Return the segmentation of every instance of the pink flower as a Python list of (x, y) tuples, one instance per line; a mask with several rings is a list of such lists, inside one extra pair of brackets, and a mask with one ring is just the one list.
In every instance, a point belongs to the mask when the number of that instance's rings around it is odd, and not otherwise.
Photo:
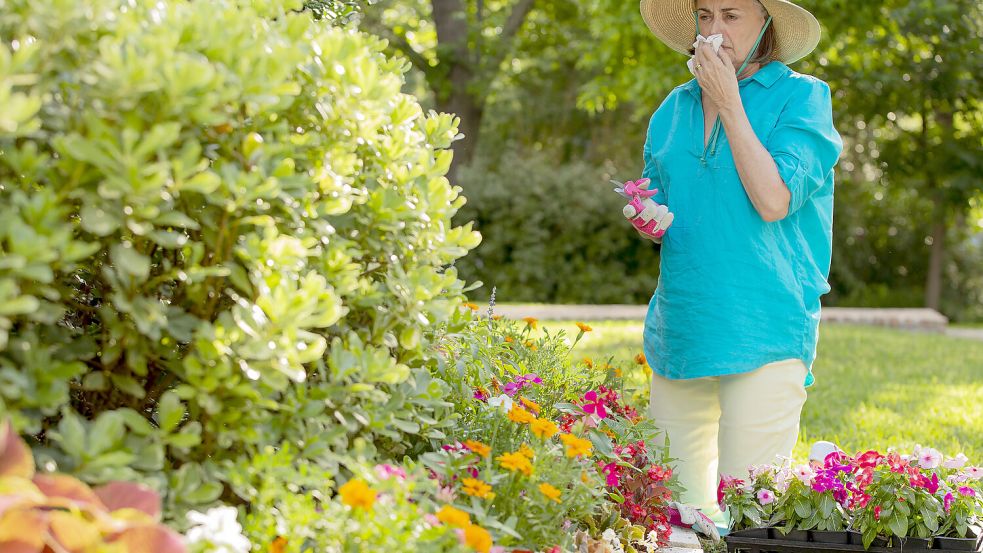
[(606, 418), (607, 414), (604, 404), (599, 398), (597, 393), (593, 390), (586, 393), (583, 399), (588, 402), (582, 407), (585, 413), (591, 414), (595, 414), (601, 419)]
[(953, 503), (954, 497), (951, 492), (947, 492), (944, 498), (944, 509), (946, 513), (950, 512), (952, 501)]
[(809, 485), (815, 476), (814, 470), (808, 465), (800, 465), (793, 470), (793, 474), (801, 481), (805, 484)]
[(965, 496), (974, 497), (976, 496), (976, 491), (971, 488), (967, 486), (963, 486), (956, 489), (960, 494)]
[(922, 468), (931, 469), (937, 468), (942, 463), (942, 455), (938, 450), (931, 448), (921, 448), (918, 453), (918, 463)]
[(440, 520), (434, 515), (430, 513), (426, 513), (423, 518), (425, 522), (434, 527), (440, 526), (441, 524)]
[(620, 484), (619, 477), (619, 468), (617, 464), (613, 462), (604, 465), (601, 471), (606, 474), (606, 485), (610, 487), (616, 487)]
[(407, 474), (403, 468), (394, 466), (389, 464), (380, 464), (375, 466), (375, 470), (381, 479), (385, 480), (395, 476), (398, 480), (404, 480), (407, 478)]
[(874, 507), (874, 516), (875, 520), (880, 520), (880, 516), (882, 508), (879, 505)]
[(983, 468), (979, 467), (967, 467), (964, 472), (970, 478), (983, 478)]
[(757, 497), (760, 504), (765, 505), (772, 503), (775, 499), (774, 493), (770, 490), (766, 489), (762, 489), (757, 492)]
[(952, 458), (946, 460), (942, 465), (946, 468), (954, 469), (961, 468), (968, 462), (968, 458), (962, 453), (959, 453), (958, 455)]

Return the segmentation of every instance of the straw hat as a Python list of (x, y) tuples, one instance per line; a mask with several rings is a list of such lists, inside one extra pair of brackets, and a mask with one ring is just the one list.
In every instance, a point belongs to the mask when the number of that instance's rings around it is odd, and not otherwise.
[[(820, 26), (818, 21), (809, 11), (786, 0), (758, 0), (773, 18), (771, 25), (774, 29), (776, 42), (774, 58), (788, 65), (806, 56), (817, 46), (820, 38)], [(691, 0), (640, 0), (640, 10), (643, 18), (650, 29), (660, 40), (676, 51), (688, 55), (696, 34), (696, 23), (694, 18), (695, 2)]]

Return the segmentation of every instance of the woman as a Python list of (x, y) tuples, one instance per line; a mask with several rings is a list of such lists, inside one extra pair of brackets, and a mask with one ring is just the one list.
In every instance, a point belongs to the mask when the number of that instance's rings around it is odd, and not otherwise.
[[(843, 145), (833, 125), (829, 87), (821, 80), (791, 71), (786, 65), (806, 56), (819, 43), (818, 21), (802, 7), (780, 0), (641, 0), (641, 14), (652, 32), (675, 51), (694, 55), (691, 66), (696, 78), (674, 89), (651, 118), (644, 149), (644, 176), (658, 192), (652, 199), (675, 216), (662, 241), (660, 278), (644, 324), (644, 350), (653, 372), (650, 414), (669, 434), (671, 455), (678, 459), (678, 475), (686, 490), (681, 501), (698, 507), (722, 527), (727, 520), (715, 504), (718, 475), (746, 476), (748, 465), (774, 462), (776, 456), (789, 457), (797, 440), (800, 413), (812, 381), (811, 367), (816, 351), (821, 295), (828, 292), (833, 200), (833, 169)], [(695, 50), (691, 46), (697, 34), (701, 35)], [(715, 52), (712, 35), (720, 35)]]

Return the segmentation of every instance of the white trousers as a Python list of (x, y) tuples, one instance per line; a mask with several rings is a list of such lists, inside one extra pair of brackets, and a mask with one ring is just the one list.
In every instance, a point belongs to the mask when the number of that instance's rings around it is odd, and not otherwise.
[(807, 398), (804, 382), (808, 370), (800, 359), (792, 359), (767, 364), (749, 373), (684, 380), (672, 380), (653, 374), (650, 397), (650, 415), (656, 424), (669, 434), (671, 457), (676, 459), (676, 473), (685, 489), (679, 501), (695, 506), (721, 526), (727, 526), (727, 517), (717, 508), (716, 489), (720, 473), (746, 479), (749, 465), (781, 462), (775, 456), (790, 458), (798, 437), (801, 410)]

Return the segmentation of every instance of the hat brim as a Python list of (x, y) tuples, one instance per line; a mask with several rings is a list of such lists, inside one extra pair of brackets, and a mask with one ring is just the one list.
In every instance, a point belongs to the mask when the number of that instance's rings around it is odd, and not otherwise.
[[(819, 43), (821, 32), (819, 22), (810, 12), (799, 6), (785, 0), (758, 0), (773, 18), (771, 25), (774, 29), (776, 43), (773, 58), (787, 64), (797, 61), (812, 52)], [(696, 25), (694, 17), (693, 0), (640, 0), (640, 10), (644, 21), (655, 36), (675, 51), (688, 55), (694, 41), (696, 32)]]

